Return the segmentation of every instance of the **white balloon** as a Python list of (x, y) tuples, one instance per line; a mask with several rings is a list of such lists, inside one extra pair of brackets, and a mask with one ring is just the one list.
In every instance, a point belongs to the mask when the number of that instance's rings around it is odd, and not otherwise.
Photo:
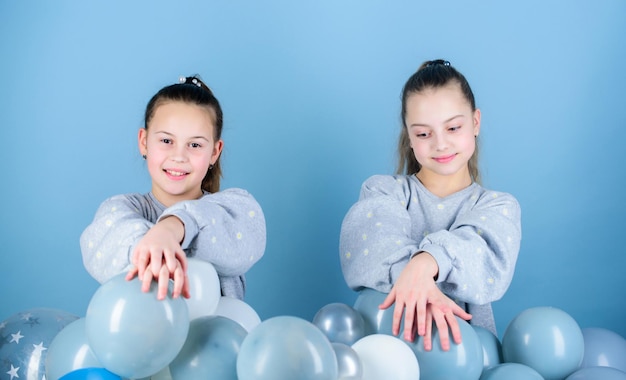
[(238, 323), (248, 332), (249, 332), (262, 321), (254, 309), (249, 305), (243, 301), (236, 298), (225, 296), (221, 296), (214, 314), (226, 317), (233, 320)]
[(378, 380), (383, 379), (406, 380), (419, 380), (420, 372), (418, 361), (412, 349), (404, 342), (400, 339), (390, 335), (382, 334), (371, 334), (360, 339), (352, 345), (353, 350), (358, 354), (362, 364), (362, 380)]
[(214, 267), (211, 263), (195, 258), (188, 258), (188, 262), (187, 275), (189, 280), (190, 290), (190, 298), (185, 300), (187, 303), (190, 321), (196, 318), (204, 316), (211, 315), (215, 312), (221, 296), (221, 291), (219, 277)]

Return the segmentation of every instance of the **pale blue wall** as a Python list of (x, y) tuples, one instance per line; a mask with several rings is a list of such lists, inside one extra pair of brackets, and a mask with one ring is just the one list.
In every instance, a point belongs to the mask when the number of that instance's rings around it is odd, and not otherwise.
[(584, 1), (360, 1), (354, 0), (226, 2), (137, 0), (128, 2), (0, 1), (0, 163), (2, 167), (0, 229), (0, 320), (31, 307), (54, 307), (82, 315), (97, 285), (83, 269), (77, 240), (102, 200), (116, 193), (149, 191), (149, 180), (135, 143), (145, 104), (153, 92), (187, 74), (200, 73), (213, 88), (225, 110), (224, 185), (248, 188), (265, 208), (268, 228), (267, 256), (250, 271), (247, 302), (264, 318), (286, 314), (311, 319), (317, 310), (329, 302), (353, 303), (356, 295), (344, 285), (339, 266), (338, 239), (341, 220), (357, 196), (361, 182), (372, 174), (393, 172), (401, 85), (424, 59), (447, 58), (469, 78), (483, 113), (482, 160), (485, 186), (515, 194), (523, 206), (523, 242), (516, 275), (509, 292), (495, 307), (500, 331), (524, 308), (543, 305), (559, 307), (573, 315), (581, 326), (601, 326), (626, 335), (624, 216), (626, 211), (624, 153), (626, 134), (626, 42), (626, 3), (622, 0)]

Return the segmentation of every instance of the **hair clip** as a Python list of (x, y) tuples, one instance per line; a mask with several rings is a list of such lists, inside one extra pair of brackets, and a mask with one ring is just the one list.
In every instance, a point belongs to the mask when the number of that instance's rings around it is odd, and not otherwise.
[(433, 60), (428, 62), (425, 66), (426, 67), (428, 67), (438, 65), (450, 66), (450, 62), (446, 60), (438, 59), (437, 60)]
[(194, 77), (191, 77), (191, 78), (190, 82), (189, 79), (190, 77), (180, 76), (179, 79), (179, 83), (184, 84), (193, 84), (201, 88), (202, 86), (202, 85), (201, 81)]

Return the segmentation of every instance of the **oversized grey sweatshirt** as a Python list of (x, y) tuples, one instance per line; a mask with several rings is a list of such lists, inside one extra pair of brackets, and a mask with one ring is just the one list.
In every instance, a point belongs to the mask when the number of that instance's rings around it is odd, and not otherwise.
[(213, 193), (207, 193), (200, 199), (180, 202), (167, 208), (154, 197), (152, 193), (142, 194), (136, 193), (113, 196), (102, 203), (97, 211), (93, 221), (84, 231), (80, 238), (80, 243), (84, 265), (87, 270), (98, 282), (102, 283), (119, 273), (129, 270), (133, 249), (149, 229), (162, 218), (173, 215), (179, 218), (184, 224), (185, 234), (181, 247), (188, 257), (194, 257), (211, 263), (215, 268), (220, 280), (222, 295), (243, 299), (245, 292), (245, 274), (264, 254), (266, 243), (266, 226), (263, 212), (256, 200), (245, 190), (233, 188)]
[(521, 241), (521, 211), (518, 201), (510, 194), (488, 190), (475, 183), (457, 193), (441, 198), (429, 192), (414, 175), (376, 175), (366, 180), (362, 186), (358, 202), (350, 208), (342, 223), (340, 238), (340, 257), (342, 270), (348, 286), (355, 290), (369, 288), (388, 293), (411, 257), (422, 251), (430, 253), (435, 259), (439, 268), (437, 284), (444, 293), (467, 310), (473, 316), (470, 323), (486, 328), (496, 335), (496, 328), (491, 303), (501, 298), (510, 285), (514, 272)]

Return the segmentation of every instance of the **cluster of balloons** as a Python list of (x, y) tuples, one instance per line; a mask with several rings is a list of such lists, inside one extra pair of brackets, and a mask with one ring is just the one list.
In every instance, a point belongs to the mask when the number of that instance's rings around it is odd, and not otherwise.
[(500, 340), (490, 331), (458, 319), (463, 341), (444, 352), (440, 347), (437, 329), (433, 327), (433, 348), (425, 352), (421, 338), (408, 342), (391, 334), (393, 309), (378, 309), (386, 295), (371, 289), (361, 291), (353, 307), (342, 303), (332, 303), (320, 308), (311, 321), (292, 316), (278, 316), (261, 321), (255, 311), (243, 301), (221, 296), (218, 276), (211, 264), (190, 259), (189, 271), (192, 299), (170, 298), (160, 301), (156, 300), (156, 286), (147, 293), (141, 292), (138, 280), (126, 281), (123, 274), (102, 285), (93, 296), (83, 318), (58, 310), (37, 309), (17, 314), (0, 324), (0, 375), (9, 379), (48, 380), (190, 380), (201, 379), (266, 380), (420, 380), (535, 380), (626, 380), (626, 339), (614, 332), (601, 328), (581, 328), (572, 317), (562, 310), (551, 307), (537, 307), (524, 310), (511, 321)]
[[(153, 282), (150, 292), (142, 293), (138, 278), (126, 282), (125, 274), (120, 274), (100, 286), (91, 298), (85, 316), (81, 317), (54, 309), (35, 309), (19, 313), (0, 323), (0, 378), (36, 380), (161, 380), (207, 378), (199, 375), (203, 371), (211, 371), (213, 378), (236, 379), (234, 363), (243, 337), (261, 321), (254, 309), (241, 300), (222, 296), (217, 272), (210, 263), (190, 258), (188, 268), (191, 295), (190, 299), (168, 297), (160, 302), (156, 297), (156, 286)], [(220, 377), (220, 371), (229, 374)]]
[[(422, 338), (418, 338), (414, 343), (407, 342), (416, 356), (420, 370), (419, 377), (423, 380), (443, 380), (447, 379), (470, 380), (626, 380), (626, 339), (614, 332), (603, 328), (581, 328), (571, 316), (562, 310), (552, 307), (534, 307), (519, 313), (507, 326), (501, 341), (490, 331), (478, 326), (473, 326), (457, 317), (463, 339), (461, 344), (452, 344), (449, 351), (443, 351), (439, 345), (437, 333), (433, 327), (433, 347), (431, 351), (424, 351)], [(366, 325), (366, 334), (381, 334), (391, 335), (392, 309), (382, 310), (377, 309), (387, 295), (367, 288), (360, 293), (354, 306), (364, 318)], [(374, 358), (365, 366), (363, 379), (382, 379), (386, 376), (365, 377), (365, 369), (369, 366), (376, 365), (376, 373), (389, 373), (396, 369), (388, 367), (396, 364), (391, 360), (378, 361)], [(401, 377), (397, 374), (392, 378), (407, 379), (417, 377)]]

